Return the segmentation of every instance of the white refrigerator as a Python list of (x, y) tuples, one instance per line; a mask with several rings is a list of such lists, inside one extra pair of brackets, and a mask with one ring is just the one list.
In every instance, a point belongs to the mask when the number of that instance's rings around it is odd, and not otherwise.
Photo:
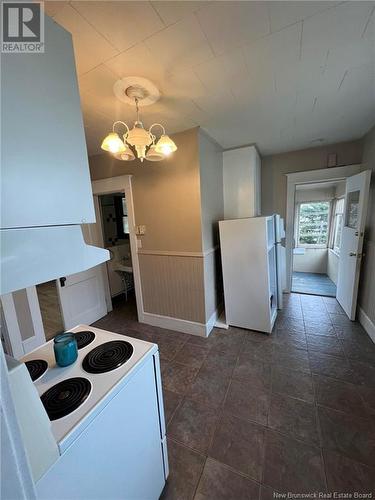
[(264, 332), (271, 333), (277, 316), (277, 310), (282, 307), (282, 281), (281, 270), (282, 252), (281, 248), (282, 230), (282, 223), (279, 216), (269, 216), (219, 221), (219, 223), (224, 292), (226, 321), (228, 325)]

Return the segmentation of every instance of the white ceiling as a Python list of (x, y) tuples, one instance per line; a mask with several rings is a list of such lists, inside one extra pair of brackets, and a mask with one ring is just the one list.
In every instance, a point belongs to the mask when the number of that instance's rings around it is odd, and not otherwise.
[(46, 12), (73, 34), (75, 53), (89, 154), (99, 153), (101, 140), (111, 128), (115, 118), (130, 122), (135, 118), (134, 109), (116, 99), (112, 89), (114, 82), (123, 76), (140, 76), (152, 79), (163, 95), (157, 104), (141, 110), (146, 127), (155, 121), (162, 122), (170, 133), (200, 125), (225, 148), (256, 143), (263, 154), (286, 151), (358, 138), (364, 135), (375, 122), (375, 2), (335, 2), (303, 1), (297, 2), (205, 1), (135, 1), (46, 1)]

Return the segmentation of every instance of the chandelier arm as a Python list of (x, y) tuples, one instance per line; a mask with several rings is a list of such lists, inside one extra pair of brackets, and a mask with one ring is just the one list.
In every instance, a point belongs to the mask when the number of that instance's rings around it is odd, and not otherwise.
[(122, 121), (115, 121), (113, 124), (113, 132), (115, 132), (115, 127), (117, 124), (121, 124), (125, 126), (127, 130), (127, 134), (129, 131), (129, 129), (126, 123)]
[(163, 135), (165, 135), (165, 128), (159, 123), (155, 123), (153, 124), (149, 127), (148, 133), (149, 131), (150, 135), (151, 133), (152, 128), (157, 126), (161, 127), (162, 131), (163, 131)]

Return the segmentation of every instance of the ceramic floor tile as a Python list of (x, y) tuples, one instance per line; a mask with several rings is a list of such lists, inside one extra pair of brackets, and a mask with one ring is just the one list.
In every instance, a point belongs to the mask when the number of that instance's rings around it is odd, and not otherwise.
[(193, 367), (172, 361), (173, 362), (168, 362), (162, 365), (162, 379), (163, 387), (168, 390), (176, 393), (183, 394), (190, 388), (193, 381), (197, 375), (198, 369)]
[(278, 493), (274, 489), (270, 487), (265, 485), (261, 485), (260, 498), (260, 500), (275, 500), (276, 497), (277, 499), (276, 493)]
[(307, 350), (307, 345), (306, 338), (305, 334), (301, 334), (297, 336), (293, 333), (291, 334), (288, 330), (284, 330), (280, 329), (275, 331), (274, 336), (274, 344), (284, 346), (287, 350), (289, 347), (292, 348)]
[(350, 360), (350, 365), (353, 371), (353, 377), (355, 377), (355, 382), (369, 387), (375, 388), (375, 367), (367, 362), (361, 361)]
[(232, 380), (225, 400), (224, 409), (227, 413), (265, 425), (267, 424), (267, 420), (269, 408), (270, 398), (269, 392), (258, 388), (252, 387), (251, 384), (246, 384), (245, 381)]
[(358, 339), (349, 341), (344, 339), (342, 342), (345, 353), (348, 358), (359, 361), (364, 361), (374, 366), (375, 366), (375, 345), (369, 338), (368, 341), (365, 337), (361, 337), (362, 340)]
[(209, 456), (229, 466), (234, 469), (247, 475), (253, 479), (260, 481), (262, 477), (262, 473), (264, 446), (264, 428), (253, 423), (224, 413), (218, 426), (215, 432), (213, 441), (209, 450)]
[(197, 402), (187, 399), (185, 399), (173, 416), (168, 428), (168, 435), (183, 444), (199, 452), (206, 453), (211, 442), (219, 417), (217, 410), (203, 405)]
[(245, 380), (255, 387), (266, 390), (271, 388), (271, 363), (265, 363), (256, 359), (251, 358), (246, 353), (238, 357), (237, 363), (233, 372), (233, 378), (240, 380)]
[(362, 400), (356, 385), (322, 376), (314, 376), (313, 379), (315, 386), (315, 393), (317, 404), (352, 414), (364, 416), (367, 416), (369, 413), (365, 405)]
[(210, 341), (210, 345), (211, 351), (222, 351), (226, 353), (234, 354), (238, 354), (240, 352), (243, 341), (245, 337), (246, 333), (240, 331), (230, 330), (218, 330), (212, 333), (212, 337)]
[(319, 352), (309, 351), (310, 364), (312, 372), (316, 374), (338, 379), (345, 381), (351, 382), (355, 379), (355, 375), (349, 363), (346, 358), (318, 353)]
[(346, 315), (340, 314), (330, 314), (330, 318), (333, 325), (342, 326), (354, 325), (353, 324), (353, 323)]
[(293, 370), (297, 370), (302, 372), (311, 373), (310, 367), (309, 358), (306, 350), (300, 350), (279, 348), (275, 353), (274, 351), (273, 359), (274, 365)]
[(309, 374), (302, 372), (274, 367), (272, 371), (272, 392), (283, 394), (309, 402), (314, 402), (315, 398), (312, 376)]
[(220, 351), (210, 350), (208, 355), (202, 365), (202, 368), (206, 368), (211, 370), (225, 373), (229, 378), (235, 366), (237, 359), (237, 354), (233, 354)]
[(344, 356), (344, 352), (343, 349), (342, 344), (337, 338), (332, 336), (330, 337), (326, 336), (314, 335), (306, 335), (307, 340), (308, 350), (315, 351), (319, 353), (327, 354), (339, 356)]
[(282, 329), (285, 330), (285, 329), (289, 330), (289, 332), (298, 334), (302, 334), (305, 332), (305, 328), (304, 321), (301, 319), (287, 318), (281, 318), (276, 320), (275, 327), (276, 330)]
[(246, 338), (245, 342), (243, 344), (241, 351), (241, 355), (246, 355), (250, 359), (255, 359), (266, 362), (271, 362), (272, 358), (273, 348), (273, 342), (261, 342), (254, 340)]
[(174, 361), (191, 366), (196, 368), (200, 368), (206, 358), (208, 354), (208, 348), (198, 346), (190, 343), (187, 343), (179, 350), (174, 358)]
[(351, 494), (353, 499), (355, 493), (371, 495), (366, 498), (370, 498), (375, 490), (375, 469), (351, 460), (337, 453), (325, 449), (323, 453), (327, 480), (329, 491), (344, 492)]
[(171, 500), (192, 500), (203, 469), (205, 461), (205, 457), (177, 443), (172, 440), (168, 440), (168, 456), (170, 473), (165, 487), (160, 499)]
[(325, 491), (325, 486), (324, 471), (320, 448), (304, 444), (296, 440), (281, 435), (272, 431), (267, 430), (266, 435), (266, 443), (263, 482), (267, 485), (282, 493), (292, 492), (297, 493), (320, 491)]
[(167, 425), (173, 415), (178, 406), (181, 402), (183, 398), (183, 396), (174, 392), (169, 391), (165, 389), (163, 391), (163, 401), (164, 405), (165, 421)]
[(294, 399), (284, 395), (272, 394), (268, 423), (269, 427), (283, 434), (286, 434), (306, 442), (306, 443), (318, 446), (320, 445), (318, 431), (316, 410), (315, 405)]
[(318, 407), (318, 412), (322, 437), (323, 448), (335, 451), (351, 459), (373, 467), (375, 461), (375, 422), (373, 417), (360, 417), (323, 407)]
[(327, 336), (331, 336), (335, 338), (336, 338), (336, 332), (334, 327), (330, 324), (322, 322), (318, 322), (306, 321), (305, 327), (306, 329), (306, 335)]
[(223, 403), (230, 381), (226, 373), (210, 369), (203, 367), (199, 372), (191, 386), (187, 392), (187, 396), (191, 399), (205, 404), (212, 407), (218, 407)]
[(198, 500), (254, 500), (259, 498), (259, 484), (238, 474), (212, 459), (207, 459), (198, 487), (195, 499)]

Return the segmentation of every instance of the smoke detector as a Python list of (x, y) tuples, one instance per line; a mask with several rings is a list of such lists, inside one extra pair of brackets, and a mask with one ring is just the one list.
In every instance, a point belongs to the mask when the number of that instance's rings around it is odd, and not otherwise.
[(155, 103), (160, 97), (160, 93), (156, 86), (149, 80), (147, 78), (130, 76), (132, 77), (125, 77), (115, 82), (113, 89), (115, 96), (121, 101), (129, 105), (134, 105), (136, 99), (139, 107), (147, 106)]

